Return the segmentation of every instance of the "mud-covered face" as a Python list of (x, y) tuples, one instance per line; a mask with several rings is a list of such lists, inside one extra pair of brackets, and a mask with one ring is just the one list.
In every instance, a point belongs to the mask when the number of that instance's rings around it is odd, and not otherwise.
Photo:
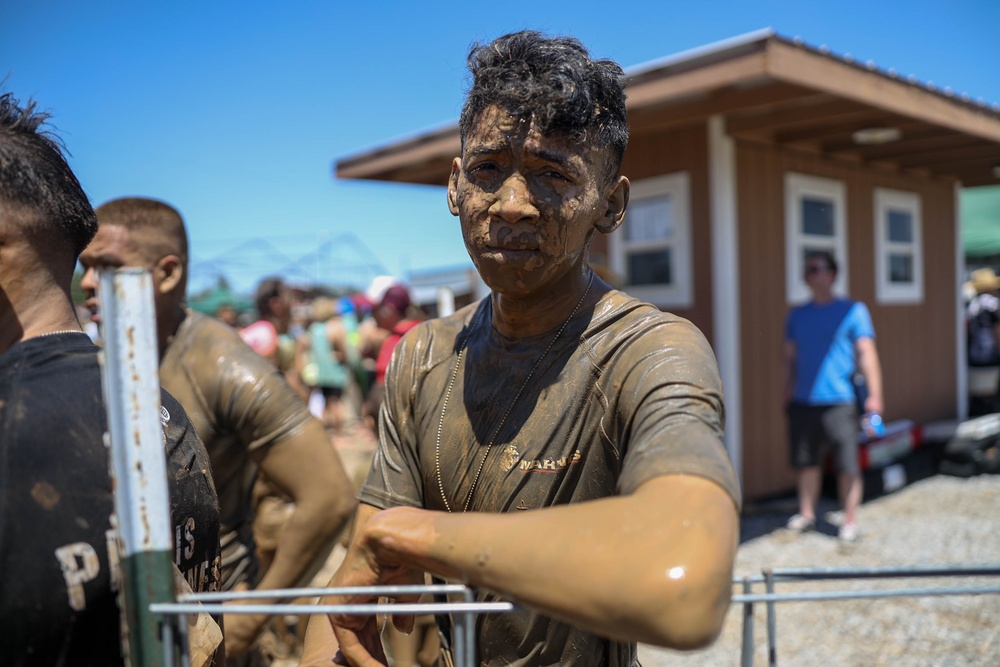
[(495, 291), (512, 296), (530, 296), (550, 287), (583, 259), (595, 228), (609, 219), (608, 191), (615, 186), (604, 181), (607, 152), (563, 136), (543, 135), (531, 121), (514, 117), (495, 107), (486, 109), (466, 138), (462, 158), (455, 160), (449, 184), (449, 205), (453, 214), (460, 216), (465, 245), (484, 282)]
[(100, 310), (97, 295), (97, 269), (102, 268), (110, 269), (128, 267), (148, 268), (150, 263), (127, 228), (115, 225), (101, 225), (95, 237), (80, 255), (79, 260), (85, 272), (81, 281), (81, 288), (86, 296), (86, 305), (91, 312), (93, 321), (100, 321)]

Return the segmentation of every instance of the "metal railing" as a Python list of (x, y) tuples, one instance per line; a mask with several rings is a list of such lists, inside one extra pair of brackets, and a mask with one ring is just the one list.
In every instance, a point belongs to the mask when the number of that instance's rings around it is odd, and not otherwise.
[[(149, 606), (149, 613), (178, 617), (176, 624), (167, 620), (162, 624), (165, 662), (166, 667), (173, 667), (173, 653), (180, 655), (180, 667), (189, 667), (187, 651), (187, 614), (206, 613), (215, 615), (232, 614), (302, 615), (327, 614), (356, 615), (401, 615), (450, 614), (453, 623), (452, 651), (456, 667), (474, 667), (476, 659), (474, 627), (476, 614), (513, 612), (517, 607), (511, 602), (475, 602), (475, 591), (461, 584), (433, 584), (427, 585), (281, 589), (237, 592), (199, 593), (183, 595), (174, 603), (154, 603)], [(444, 602), (334, 604), (317, 603), (301, 604), (243, 604), (236, 606), (224, 606), (224, 602), (264, 599), (288, 599), (360, 595), (382, 598), (421, 594), (442, 595), (461, 595), (464, 601)]]
[[(905, 588), (813, 591), (794, 593), (776, 593), (776, 583), (800, 583), (810, 581), (919, 578), (946, 578), (984, 576), (1000, 576), (1000, 564), (960, 566), (931, 566), (844, 568), (777, 568), (765, 570), (759, 575), (734, 578), (734, 584), (742, 587), (743, 593), (733, 595), (732, 603), (743, 605), (743, 618), (741, 660), (741, 667), (752, 667), (755, 650), (754, 623), (754, 603), (766, 604), (768, 667), (777, 666), (777, 623), (775, 604), (781, 602), (803, 602), (887, 598), (1000, 594), (1000, 585), (955, 587), (921, 587)], [(766, 593), (754, 593), (753, 588), (760, 585), (765, 587)]]
[[(449, 614), (453, 617), (454, 635), (453, 653), (456, 667), (473, 667), (475, 663), (475, 615), (481, 613), (503, 613), (515, 610), (516, 606), (509, 602), (474, 602), (475, 591), (463, 585), (435, 585), (355, 587), (351, 588), (310, 588), (222, 593), (202, 593), (183, 596), (175, 603), (153, 603), (148, 610), (154, 614), (180, 616), (179, 633), (172, 634), (171, 623), (165, 623), (164, 644), (168, 647), (181, 640), (187, 624), (185, 615), (201, 613), (285, 614), (296, 615), (329, 614), (358, 615), (389, 614), (400, 615)], [(978, 577), (1000, 577), (1000, 564), (985, 565), (846, 568), (777, 568), (763, 571), (760, 575), (735, 577), (732, 583), (744, 592), (732, 595), (732, 603), (743, 607), (741, 667), (753, 667), (756, 645), (754, 631), (754, 604), (766, 604), (768, 666), (777, 666), (777, 619), (775, 605), (780, 602), (813, 602), (863, 599), (1000, 594), (1000, 585), (919, 587), (882, 589), (878, 588), (777, 593), (777, 583), (791, 584), (811, 581)], [(222, 605), (226, 601), (264, 599), (286, 599), (356, 595), (384, 598), (421, 594), (460, 595), (465, 599), (460, 602), (379, 603), (363, 604), (242, 604), (235, 607)], [(185, 651), (177, 651), (181, 656), (181, 667), (187, 667)], [(754, 593), (754, 587), (764, 586), (766, 593)], [(165, 665), (175, 664), (168, 659)]]

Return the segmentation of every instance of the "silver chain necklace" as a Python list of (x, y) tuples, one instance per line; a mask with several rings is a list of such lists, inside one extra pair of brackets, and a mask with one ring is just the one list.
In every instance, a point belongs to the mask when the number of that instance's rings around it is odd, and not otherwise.
[[(562, 333), (574, 317), (589, 293), (594, 280), (594, 274), (592, 270), (586, 290), (577, 303), (567, 320), (563, 323), (535, 363), (507, 408), (489, 440), (485, 452), (482, 457), (463, 505), (462, 512), (467, 512), (485, 464), (496, 439), (505, 423), (507, 418), (536, 371)], [(487, 309), (483, 307), (479, 311), (472, 323), (459, 351), (446, 391), (440, 414), (435, 443), (435, 466), (439, 491), (447, 512), (453, 512), (444, 489), (440, 462), (441, 438), (446, 410), (468, 342), (475, 330), (482, 314)]]
[(48, 332), (36, 335), (30, 338), (35, 338), (65, 334), (73, 333), (78, 334), (82, 334), (87, 335), (86, 332), (77, 329), (71, 330), (60, 330)]

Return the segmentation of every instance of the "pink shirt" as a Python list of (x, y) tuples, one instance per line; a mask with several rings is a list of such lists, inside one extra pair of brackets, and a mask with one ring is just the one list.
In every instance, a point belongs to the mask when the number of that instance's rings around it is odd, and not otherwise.
[(276, 329), (273, 324), (265, 320), (260, 320), (240, 330), (240, 335), (245, 342), (259, 354), (264, 357), (270, 359), (275, 358), (278, 347), (278, 334)]

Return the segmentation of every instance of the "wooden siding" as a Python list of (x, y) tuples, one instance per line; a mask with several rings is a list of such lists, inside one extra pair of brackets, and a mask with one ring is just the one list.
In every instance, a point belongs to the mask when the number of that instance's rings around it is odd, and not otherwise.
[[(740, 273), (743, 428), (742, 434), (744, 494), (750, 499), (792, 489), (795, 476), (787, 464), (787, 440), (783, 401), (782, 339), (787, 306), (785, 295), (785, 239), (784, 174), (789, 171), (840, 180), (845, 186), (850, 296), (866, 302), (872, 314), (883, 369), (886, 420), (911, 419), (919, 423), (954, 417), (957, 375), (955, 365), (955, 226), (952, 182), (876, 170), (780, 149), (768, 144), (737, 142), (737, 204), (740, 227)], [(924, 302), (917, 305), (880, 305), (875, 302), (875, 277), (873, 197), (876, 186), (918, 193), (921, 199), (923, 228)]]
[(699, 124), (679, 128), (669, 132), (632, 136), (622, 166), (622, 173), (633, 181), (686, 170), (690, 178), (690, 202), (692, 255), (693, 306), (685, 309), (670, 309), (676, 314), (690, 320), (701, 329), (711, 343), (713, 339), (713, 311), (708, 166), (707, 125)]

